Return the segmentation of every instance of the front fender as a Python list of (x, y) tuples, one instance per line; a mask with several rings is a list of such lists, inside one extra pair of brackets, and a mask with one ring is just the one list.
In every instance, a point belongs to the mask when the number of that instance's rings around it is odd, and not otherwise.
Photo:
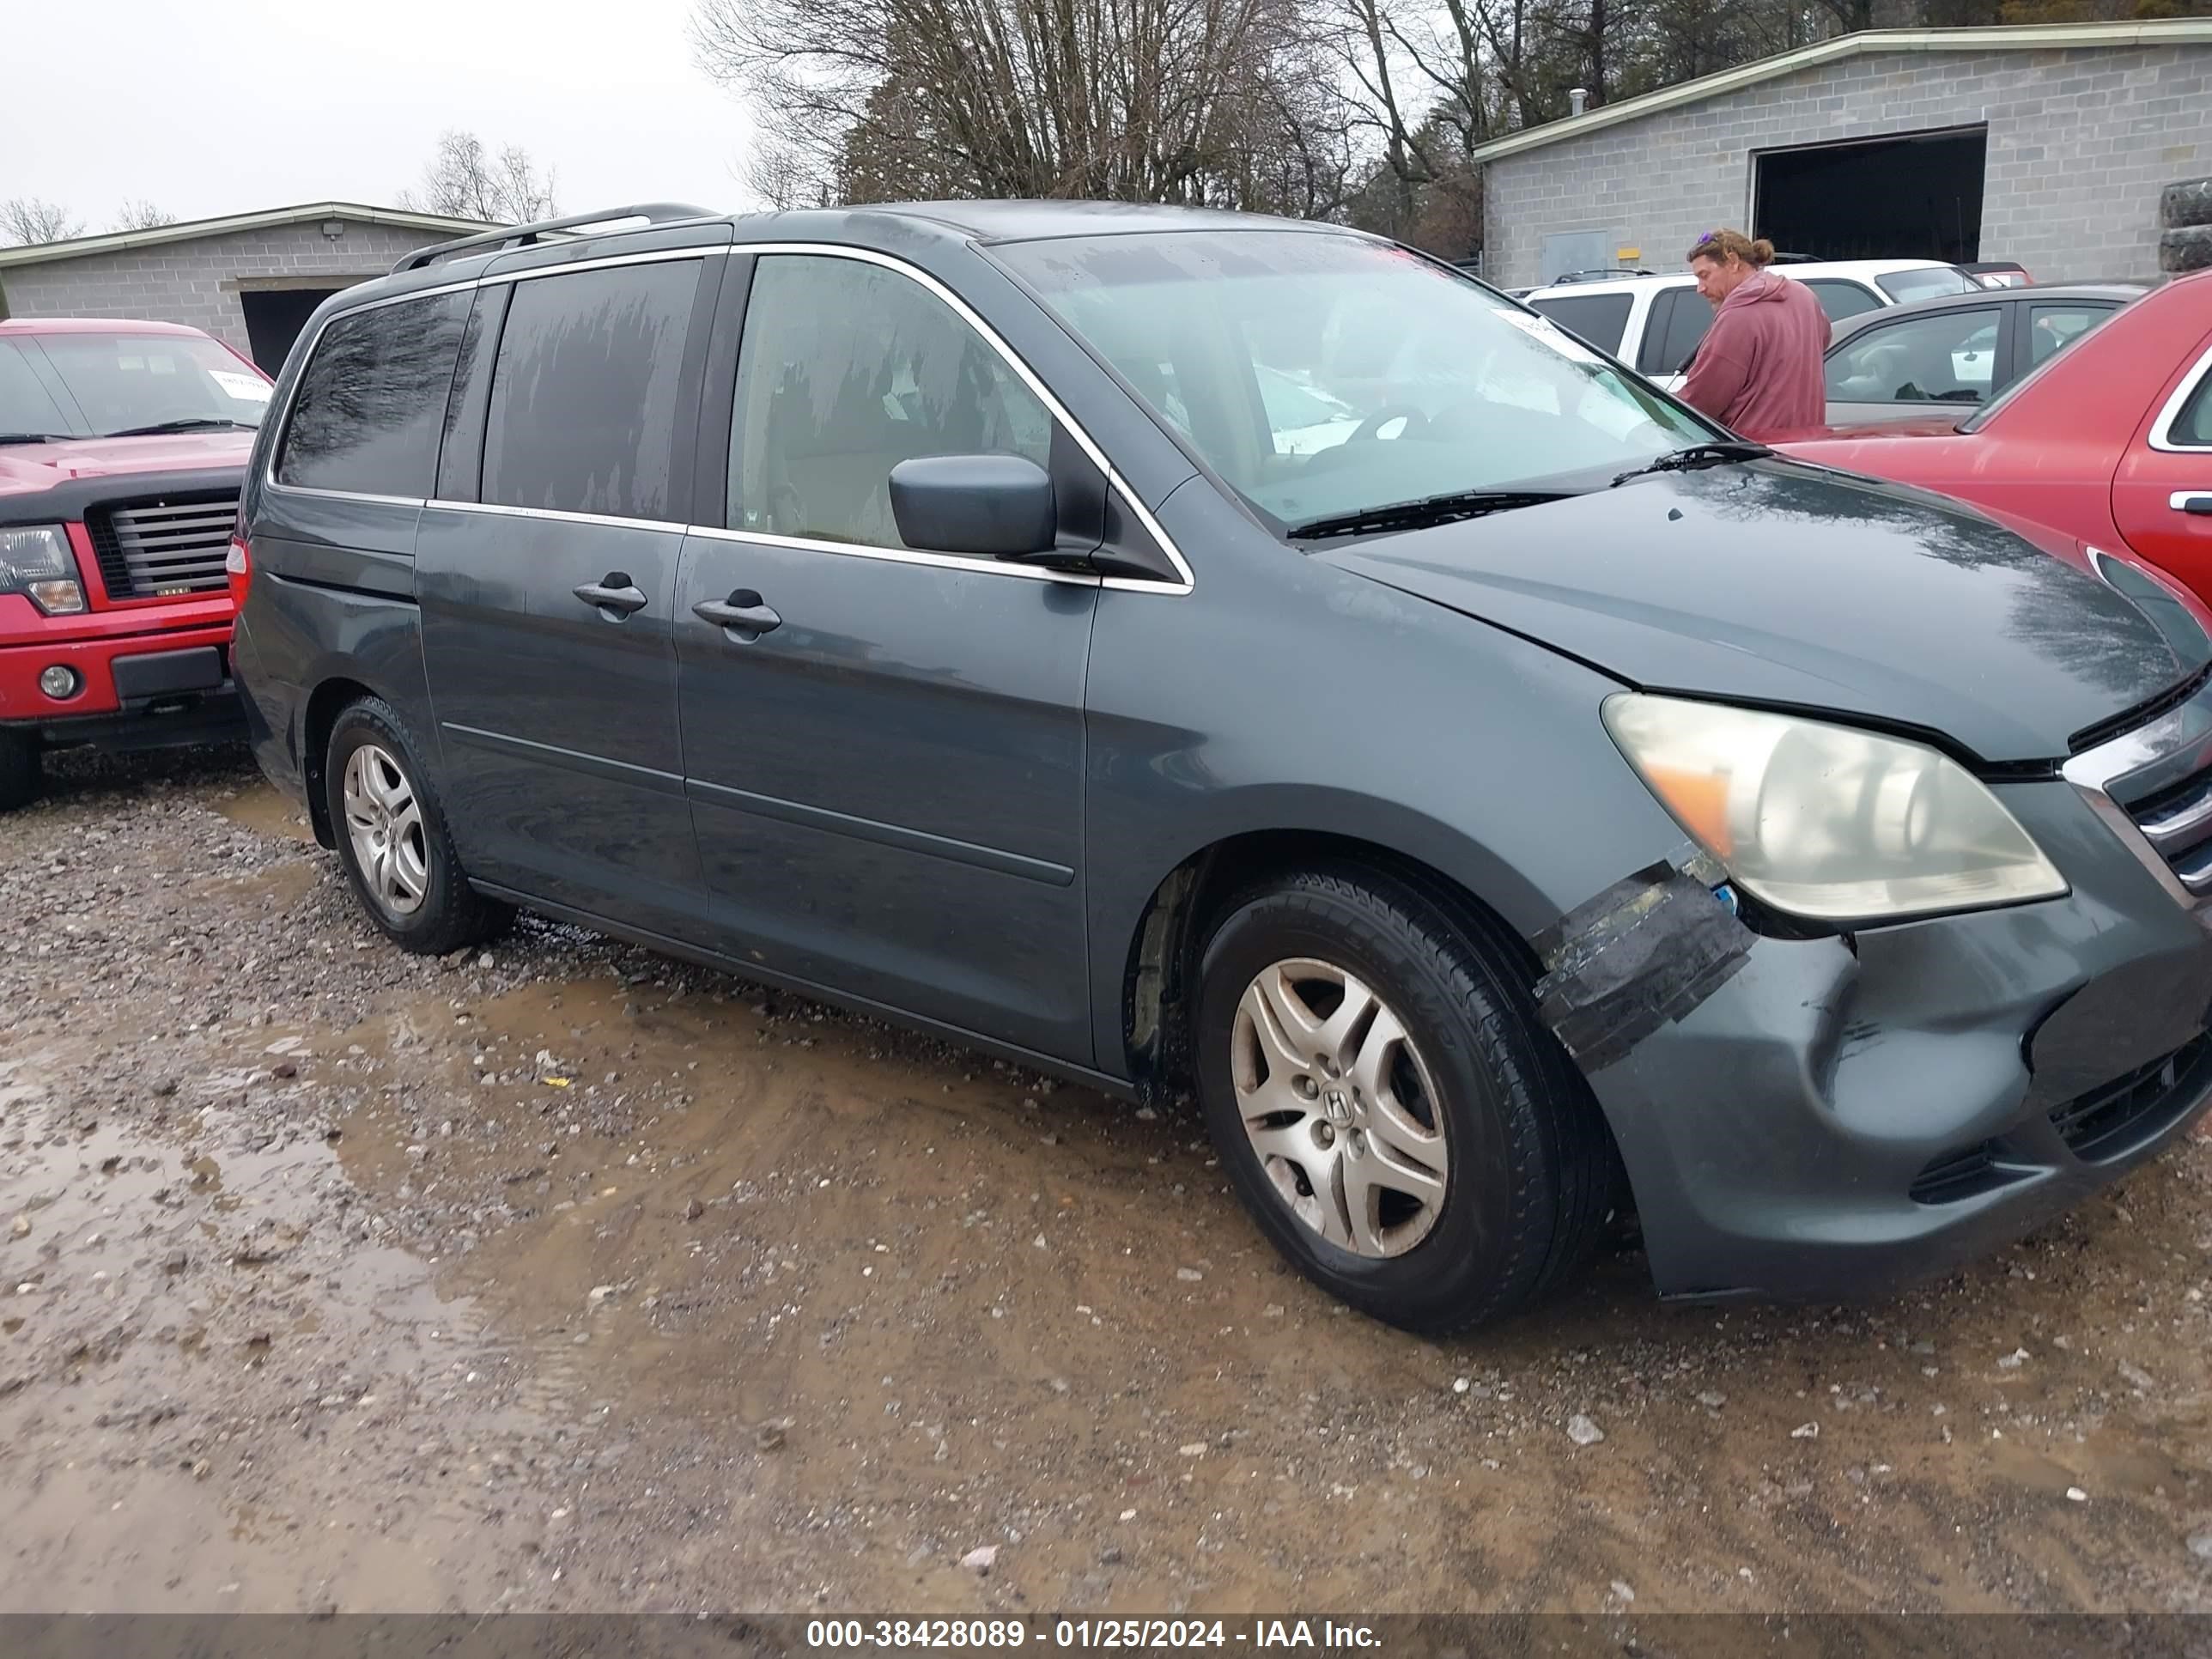
[(1216, 495), (1193, 484), (1171, 498), (1170, 531), (1183, 546), (1207, 549), (1194, 593), (1181, 599), (1109, 590), (1101, 595), (1087, 691), (1085, 856), (1096, 1065), (1127, 1075), (1121, 992), (1133, 945), (1161, 884), (1199, 854), (1233, 837), (1269, 831), (1307, 831), (1364, 842), (1430, 867), (1480, 900), (1523, 937), (1533, 937), (1614, 883), (1680, 851), (1685, 837), (1611, 744), (1599, 711), (1618, 681), (1542, 646), (1262, 538)]

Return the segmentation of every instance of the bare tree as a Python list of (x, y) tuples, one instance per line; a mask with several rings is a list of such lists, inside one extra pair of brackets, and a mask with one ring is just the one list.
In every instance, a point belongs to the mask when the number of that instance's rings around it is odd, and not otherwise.
[(131, 200), (125, 202), (117, 216), (114, 228), (118, 233), (155, 228), (177, 222), (177, 216), (145, 200)]
[(0, 204), (0, 243), (27, 246), (60, 241), (82, 234), (83, 222), (74, 219), (64, 207), (34, 198), (15, 198)]
[(401, 193), (398, 204), (411, 210), (488, 222), (522, 223), (557, 216), (555, 176), (550, 168), (541, 175), (526, 149), (511, 145), (493, 155), (474, 133), (457, 129), (442, 133), (432, 159), (426, 164), (418, 185)]
[(1349, 126), (1340, 118), (1317, 0), (700, 0), (692, 27), (697, 58), (710, 75), (752, 95), (774, 138), (755, 159), (756, 184), (775, 200), (865, 200), (909, 196), (1072, 197), (1329, 212), (1345, 195)]

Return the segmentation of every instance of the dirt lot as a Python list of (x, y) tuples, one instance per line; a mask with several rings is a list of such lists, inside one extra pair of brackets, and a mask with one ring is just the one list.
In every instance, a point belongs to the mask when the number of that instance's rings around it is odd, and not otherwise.
[(0, 1483), (10, 1503), (0, 1609), (1304, 1610), (2212, 1609), (2211, 1146), (2196, 1141), (2054, 1231), (1964, 1278), (1890, 1304), (1848, 1310), (1662, 1309), (1635, 1255), (1608, 1258), (1563, 1305), (1479, 1340), (1431, 1346), (1348, 1316), (1279, 1268), (1233, 1206), (1197, 1128), (565, 928), (530, 921), (490, 952), (422, 963), (389, 948), (358, 918), (337, 869), (240, 754), (71, 764), (47, 801), (0, 824)]

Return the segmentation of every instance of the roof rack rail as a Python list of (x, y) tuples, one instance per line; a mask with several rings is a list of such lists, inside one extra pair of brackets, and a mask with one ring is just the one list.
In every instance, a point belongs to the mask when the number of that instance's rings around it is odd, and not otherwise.
[(653, 225), (714, 216), (714, 210), (677, 203), (658, 203), (629, 205), (518, 226), (500, 228), (418, 249), (402, 258), (392, 269), (392, 275), (423, 268), (435, 262), (465, 252), (523, 246), (537, 242), (546, 234), (636, 219)]
[(1648, 268), (1619, 266), (1607, 268), (1597, 268), (1564, 273), (1553, 280), (1558, 284), (1611, 280), (1631, 276), (1656, 275)]

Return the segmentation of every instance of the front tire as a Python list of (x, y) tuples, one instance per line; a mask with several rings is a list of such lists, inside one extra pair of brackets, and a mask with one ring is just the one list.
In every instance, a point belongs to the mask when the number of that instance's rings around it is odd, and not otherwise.
[(514, 917), (512, 908), (477, 895), (470, 885), (450, 838), (443, 812), (409, 732), (395, 710), (378, 698), (363, 698), (343, 709), (331, 728), (324, 775), (327, 806), (341, 860), (358, 901), (377, 927), (402, 948), (418, 954), (438, 955), (488, 941), (504, 931)]
[(1522, 976), (1409, 887), (1363, 869), (1289, 874), (1249, 892), (1228, 909), (1201, 953), (1195, 1035), (1200, 1098), (1210, 1132), (1240, 1198), (1269, 1239), (1310, 1279), (1376, 1320), (1425, 1335), (1452, 1335), (1516, 1310), (1551, 1288), (1590, 1254), (1607, 1215), (1615, 1166), (1601, 1115), (1584, 1080), (1538, 1018)]
[(42, 780), (40, 749), (36, 738), (27, 732), (0, 730), (0, 811), (11, 811), (29, 804), (38, 795)]

